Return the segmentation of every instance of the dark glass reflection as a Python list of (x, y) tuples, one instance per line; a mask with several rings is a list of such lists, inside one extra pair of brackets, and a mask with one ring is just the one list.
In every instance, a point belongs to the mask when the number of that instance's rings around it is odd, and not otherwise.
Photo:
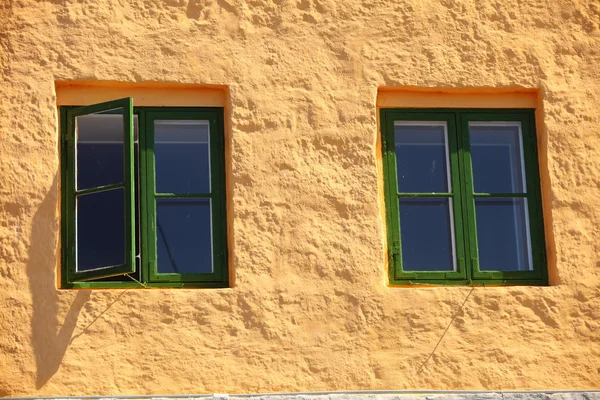
[[(138, 120), (137, 115), (134, 115), (134, 183), (135, 189), (134, 193), (135, 211), (135, 249), (136, 253), (135, 264), (135, 272), (127, 274), (140, 282), (142, 279), (141, 275), (140, 260), (140, 199), (139, 170), (139, 151)], [(120, 282), (124, 281), (128, 282), (132, 282), (132, 280), (122, 275), (106, 277), (93, 280), (99, 282)]]
[(122, 109), (113, 110), (108, 114), (92, 114), (76, 117), (76, 136), (77, 190), (85, 189), (124, 182), (124, 150), (123, 120)]
[(515, 271), (532, 270), (529, 254), (529, 241), (526, 215), (527, 199), (520, 199), (480, 198), (475, 200), (476, 209), (477, 231), (480, 270), (495, 271)]
[(449, 271), (454, 270), (454, 266), (452, 221), (450, 213), (451, 205), (451, 200), (446, 198), (400, 198), (399, 203), (401, 239), (402, 251), (402, 266), (405, 271)]
[(398, 186), (399, 192), (410, 193), (419, 193), (448, 192), (447, 150), (446, 149), (445, 126), (439, 125), (426, 126), (412, 125), (398, 125), (394, 127)]
[(473, 174), (475, 193), (526, 193), (523, 174), (521, 140), (519, 126), (511, 125), (489, 125), (477, 123), (470, 123), (469, 128)]
[(213, 273), (212, 243), (211, 213), (210, 199), (156, 199), (158, 273)]
[(156, 180), (156, 192), (161, 193), (194, 194), (205, 194), (210, 193), (210, 177), (209, 128), (206, 121), (180, 120), (155, 120), (155, 158)]
[(78, 196), (77, 201), (77, 271), (85, 271), (110, 266), (121, 265), (125, 263), (125, 221), (124, 198), (124, 188)]

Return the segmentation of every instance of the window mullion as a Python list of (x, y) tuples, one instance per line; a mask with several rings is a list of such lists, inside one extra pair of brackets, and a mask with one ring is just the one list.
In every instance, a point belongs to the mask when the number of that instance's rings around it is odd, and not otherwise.
[(467, 118), (461, 113), (456, 113), (457, 129), (457, 136), (459, 144), (459, 158), (462, 202), (464, 233), (465, 240), (464, 241), (467, 274), (467, 278), (470, 283), (475, 271), (479, 269), (477, 246), (477, 240), (475, 214), (473, 177), (470, 153), (470, 146), (468, 124)]
[(146, 254), (147, 264), (147, 275), (149, 281), (153, 281), (154, 277), (157, 273), (157, 235), (158, 233), (156, 217), (156, 175), (154, 125), (154, 117), (148, 112), (145, 117), (145, 131), (147, 155), (146, 180), (146, 195), (145, 195), (147, 206), (147, 220), (148, 224), (147, 229), (147, 250)]
[(457, 272), (460, 273), (462, 279), (467, 279), (468, 275), (467, 266), (468, 264), (465, 243), (466, 238), (465, 233), (465, 228), (463, 200), (461, 179), (460, 144), (459, 130), (455, 115), (450, 115), (447, 121), (449, 153), (451, 166), (449, 170), (452, 188), (452, 208), (454, 224), (454, 233), (453, 231), (457, 266)]

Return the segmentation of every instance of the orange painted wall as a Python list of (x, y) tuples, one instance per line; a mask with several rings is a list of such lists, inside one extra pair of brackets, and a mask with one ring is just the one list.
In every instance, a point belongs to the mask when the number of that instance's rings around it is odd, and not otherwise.
[[(504, 0), (408, 0), (404, 1), (266, 0), (119, 0), (45, 1), (23, 0), (0, 3), (0, 395), (21, 396), (187, 393), (229, 393), (377, 389), (600, 389), (600, 208), (600, 6), (593, 0)], [(190, 290), (58, 290), (60, 251), (60, 174), (58, 105), (89, 103), (132, 95), (137, 105), (221, 105), (225, 107), (229, 246), (234, 284), (228, 289)], [(385, 231), (378, 135), (378, 107), (389, 106), (535, 107), (536, 113), (551, 286), (391, 288), (387, 284)]]

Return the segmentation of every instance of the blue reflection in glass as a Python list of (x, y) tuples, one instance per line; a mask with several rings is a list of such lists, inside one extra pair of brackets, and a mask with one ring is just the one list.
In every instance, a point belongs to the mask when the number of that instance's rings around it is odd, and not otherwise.
[(110, 114), (93, 114), (75, 117), (77, 130), (76, 136), (77, 190), (85, 189), (124, 182), (124, 151), (123, 120), (122, 109), (118, 109), (122, 113), (116, 114), (114, 109)]
[(125, 263), (125, 225), (124, 188), (77, 196), (77, 271), (85, 271), (110, 266), (121, 265)]
[(532, 269), (530, 254), (527, 215), (527, 200), (522, 198), (511, 199), (507, 198), (479, 198), (475, 199), (480, 270), (493, 271), (520, 271)]
[(447, 154), (445, 134), (445, 125), (433, 125), (429, 126), (407, 125), (396, 125), (394, 129), (396, 161), (399, 192), (410, 193), (418, 193), (449, 192), (448, 181)]
[(210, 183), (209, 127), (207, 121), (187, 120), (155, 120), (154, 125), (155, 129), (154, 134), (156, 181), (156, 192), (161, 193), (192, 194), (207, 194), (211, 192)]
[(211, 206), (210, 199), (156, 199), (158, 273), (213, 273), (212, 241), (211, 216)]
[(450, 212), (451, 200), (447, 198), (400, 198), (399, 202), (402, 257), (402, 266), (404, 271), (454, 271), (453, 236), (453, 225)]
[(475, 193), (526, 193), (523, 172), (520, 127), (516, 125), (499, 125), (502, 123), (469, 123), (469, 129), (473, 174)]

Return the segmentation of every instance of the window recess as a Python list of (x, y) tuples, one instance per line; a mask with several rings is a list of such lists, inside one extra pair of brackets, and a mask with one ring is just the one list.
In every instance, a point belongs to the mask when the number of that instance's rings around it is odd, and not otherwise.
[(475, 110), (427, 109), (423, 110), (381, 109), (381, 118), (385, 191), (391, 284), (547, 284), (547, 275), (533, 109)]
[(200, 108), (134, 107), (131, 97), (84, 107), (61, 107), (62, 167), (62, 266), (61, 283), (63, 288), (130, 287), (226, 287), (228, 283), (227, 263), (223, 134), (223, 108)]

